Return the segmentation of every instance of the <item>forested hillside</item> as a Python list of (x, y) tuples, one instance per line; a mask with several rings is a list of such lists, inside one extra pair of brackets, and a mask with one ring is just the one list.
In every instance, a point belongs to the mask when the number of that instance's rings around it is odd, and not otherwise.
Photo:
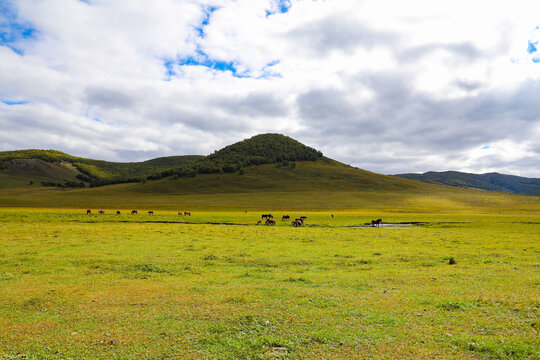
[(149, 177), (151, 179), (158, 179), (172, 175), (180, 177), (191, 177), (197, 174), (226, 173), (242, 172), (245, 167), (253, 165), (280, 163), (284, 166), (294, 166), (294, 161), (314, 161), (323, 156), (321, 152), (305, 145), (289, 137), (279, 134), (261, 134), (225, 147), (204, 158), (188, 163), (176, 168), (172, 168)]
[[(141, 162), (123, 163), (89, 159), (77, 157), (55, 150), (38, 150), (32, 149), (0, 152), (0, 175), (20, 178), (28, 175), (30, 181), (40, 180), (42, 185), (68, 187), (97, 186), (116, 183), (135, 182), (140, 181), (157, 172), (184, 164), (204, 157), (202, 156), (181, 156), (163, 157)], [(74, 176), (66, 176), (65, 169), (68, 165), (74, 168)], [(43, 163), (52, 164), (48, 166)]]

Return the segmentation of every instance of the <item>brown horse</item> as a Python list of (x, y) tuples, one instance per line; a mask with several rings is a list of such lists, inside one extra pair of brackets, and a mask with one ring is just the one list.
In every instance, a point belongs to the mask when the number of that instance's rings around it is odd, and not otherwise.
[(98, 213), (101, 215), (105, 214), (105, 211), (101, 209), (100, 210), (99, 208)]
[(283, 221), (290, 219), (290, 216), (288, 215), (283, 215), (282, 220)]
[(261, 225), (262, 224), (262, 220), (257, 220), (259, 221), (255, 224), (257, 225)]
[(265, 223), (265, 225), (275, 225), (275, 223), (276, 223), (274, 218), (271, 217), (267, 219)]
[(191, 216), (191, 213), (186, 211), (184, 213), (185, 216)]
[(88, 215), (92, 215), (92, 213), (90, 209), (88, 209), (86, 213)]
[(294, 219), (291, 223), (292, 226), (296, 227), (300, 227), (303, 223), (301, 220), (297, 219), (295, 221)]
[(302, 225), (304, 223), (304, 219), (302, 218), (296, 218), (294, 221), (300, 222)]
[(137, 210), (132, 210), (131, 213), (131, 215), (137, 215)]
[(375, 227), (380, 227), (378, 226), (382, 225), (382, 220), (380, 219), (376, 219), (378, 220), (372, 220), (371, 222), (371, 226), (373, 227), (377, 226)]

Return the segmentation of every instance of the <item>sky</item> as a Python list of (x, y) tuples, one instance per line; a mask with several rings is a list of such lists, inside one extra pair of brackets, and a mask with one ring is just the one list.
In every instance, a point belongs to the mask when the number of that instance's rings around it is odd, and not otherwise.
[(540, 178), (540, 0), (450, 0), (97, 0), (0, 0), (0, 151), (32, 148), (61, 150), (72, 155), (112, 161), (140, 161), (162, 156), (197, 154), (206, 155), (222, 147), (260, 133), (283, 133), (341, 162), (383, 174), (453, 170), (480, 173), (495, 172)]

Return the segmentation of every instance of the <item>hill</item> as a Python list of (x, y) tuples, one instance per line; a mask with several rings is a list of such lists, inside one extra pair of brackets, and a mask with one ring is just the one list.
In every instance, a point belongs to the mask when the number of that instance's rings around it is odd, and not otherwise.
[(536, 178), (529, 178), (495, 173), (477, 174), (452, 171), (444, 172), (427, 172), (423, 174), (408, 173), (394, 175), (398, 177), (421, 181), (427, 183), (445, 185), (458, 187), (473, 188), (493, 191), (533, 195), (540, 195), (540, 179)]
[(200, 159), (203, 156), (179, 156), (163, 157), (141, 162), (124, 163), (103, 161), (77, 157), (56, 150), (19, 150), (0, 152), (0, 186), (7, 187), (35, 184), (40, 184), (46, 186), (71, 187), (99, 186), (109, 184), (142, 181), (154, 173)]
[[(140, 209), (218, 209), (231, 208), (254, 209), (382, 209), (394, 211), (413, 208), (415, 212), (432, 211), (468, 211), (480, 209), (502, 211), (506, 208), (530, 210), (537, 208), (540, 198), (456, 188), (374, 173), (349, 166), (323, 156), (319, 151), (280, 134), (262, 134), (233, 144), (206, 156), (192, 156), (161, 158), (138, 163), (115, 163), (74, 157), (60, 152), (32, 150), (0, 153), (0, 159), (4, 169), (0, 171), (0, 206), (37, 206)], [(92, 187), (78, 188), (74, 186), (59, 188), (39, 186), (43, 179), (53, 182), (88, 181)], [(30, 187), (29, 181), (35, 181)]]

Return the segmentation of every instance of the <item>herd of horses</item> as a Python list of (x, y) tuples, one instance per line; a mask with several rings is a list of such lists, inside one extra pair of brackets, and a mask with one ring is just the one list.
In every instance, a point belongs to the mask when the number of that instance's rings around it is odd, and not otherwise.
[[(269, 214), (262, 214), (261, 219), (255, 224), (257, 225), (261, 225), (263, 224), (262, 219), (266, 219), (267, 220), (263, 223), (266, 225), (274, 225), (276, 224), (276, 220), (274, 218), (272, 214), (268, 213)], [(302, 216), (298, 218), (297, 218), (291, 222), (291, 226), (297, 227), (302, 226), (307, 218), (306, 216)], [(281, 220), (283, 221), (290, 220), (290, 216), (288, 215), (283, 215)]]
[[(187, 211), (181, 212), (183, 211), (179, 211), (178, 214), (180, 216), (191, 216), (191, 212)], [(104, 215), (105, 213), (106, 212), (102, 209), (99, 209), (98, 212), (99, 215)], [(138, 211), (136, 210), (132, 210), (130, 214), (133, 215), (137, 215), (138, 213)], [(89, 208), (86, 212), (87, 215), (92, 215), (92, 212)], [(154, 211), (150, 210), (149, 212), (148, 210), (148, 215), (154, 215)], [(121, 211), (117, 210), (116, 213), (116, 215), (121, 215)]]
[[(271, 213), (266, 214), (262, 214), (256, 225), (262, 225), (265, 218), (267, 220), (263, 223), (266, 225), (275, 225), (276, 221), (274, 217)], [(308, 216), (301, 216), (291, 221), (291, 225), (295, 227), (301, 227), (305, 222)], [(371, 220), (371, 227), (380, 227), (383, 223), (382, 219), (375, 220)], [(187, 211), (178, 211), (178, 216), (192, 216), (191, 212)], [(283, 215), (280, 221), (286, 221), (291, 219), (289, 215)], [(105, 214), (105, 210), (99, 208), (98, 213), (101, 215)], [(132, 210), (130, 215), (136, 215), (138, 214), (137, 210)], [(88, 215), (92, 215), (92, 212), (89, 208), (86, 213)], [(154, 213), (152, 210), (148, 211), (148, 215), (153, 215)], [(121, 215), (121, 211), (117, 210), (115, 215)], [(333, 213), (330, 217), (334, 218)]]

